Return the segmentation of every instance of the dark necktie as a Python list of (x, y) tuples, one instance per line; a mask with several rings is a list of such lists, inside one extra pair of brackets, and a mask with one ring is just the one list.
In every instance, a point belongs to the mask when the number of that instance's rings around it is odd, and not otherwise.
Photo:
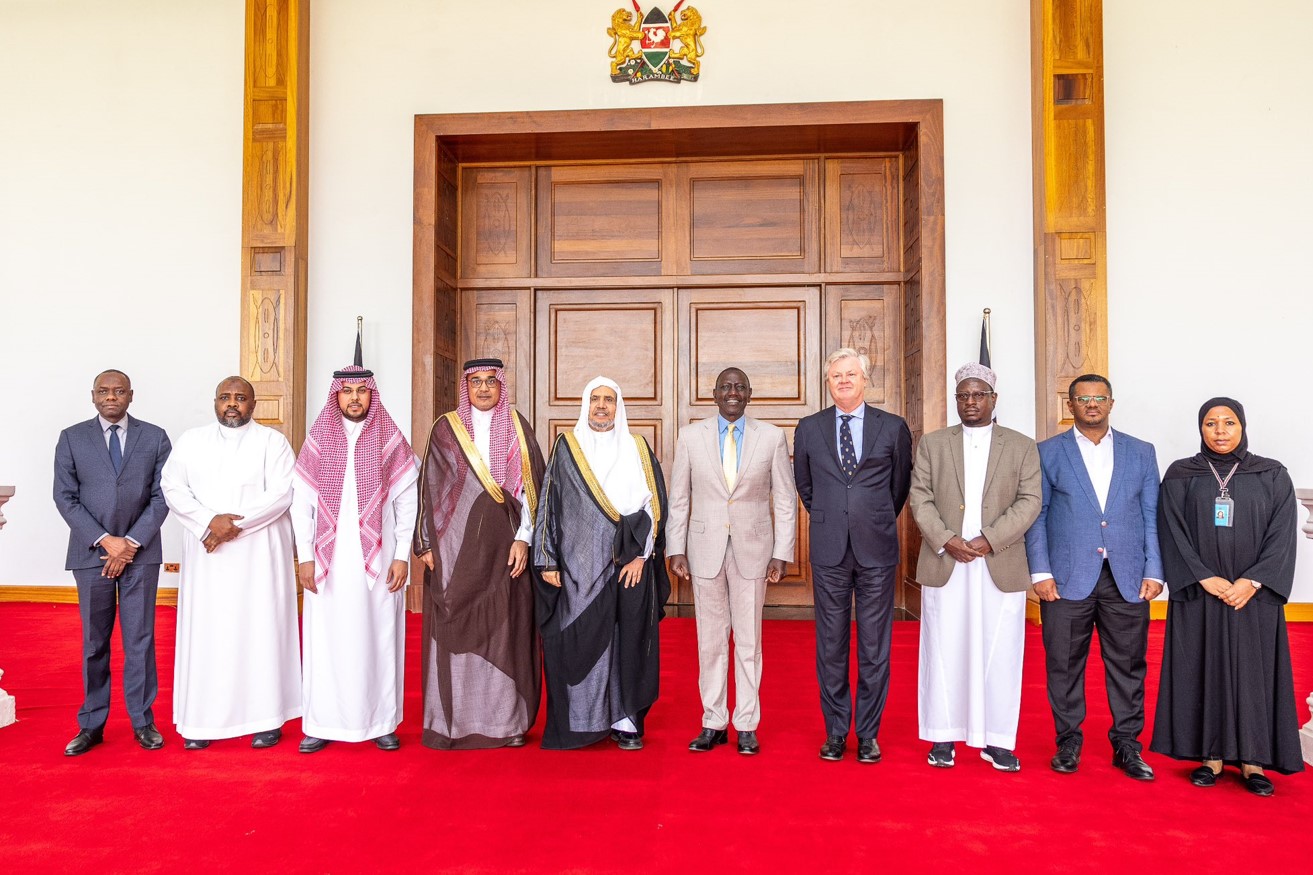
[(841, 414), (840, 434), (839, 438), (841, 467), (847, 477), (851, 478), (857, 469), (857, 462), (850, 424), (853, 414)]
[(121, 473), (122, 463), (122, 449), (118, 433), (120, 428), (117, 424), (110, 426), (109, 453), (111, 462), (116, 474)]

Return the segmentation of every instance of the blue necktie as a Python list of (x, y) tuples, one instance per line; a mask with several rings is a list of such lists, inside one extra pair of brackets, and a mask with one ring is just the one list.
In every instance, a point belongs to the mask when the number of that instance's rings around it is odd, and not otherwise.
[(840, 458), (842, 470), (850, 479), (857, 469), (857, 462), (850, 424), (853, 414), (840, 414), (842, 421), (840, 428)]
[(111, 462), (116, 474), (121, 473), (122, 463), (122, 449), (118, 433), (120, 428), (117, 424), (110, 426), (109, 454)]

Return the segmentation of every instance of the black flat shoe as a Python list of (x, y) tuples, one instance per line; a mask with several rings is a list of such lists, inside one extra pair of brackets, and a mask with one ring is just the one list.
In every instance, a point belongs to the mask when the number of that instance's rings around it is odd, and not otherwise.
[(821, 748), (819, 754), (820, 758), (827, 761), (841, 761), (846, 748), (846, 742), (844, 737), (840, 736), (828, 736)]
[(1241, 778), (1247, 790), (1255, 795), (1262, 797), (1269, 797), (1273, 795), (1275, 791), (1275, 787), (1273, 783), (1265, 774), (1255, 772)]
[(183, 738), (183, 746), (184, 750), (202, 750), (207, 748), (211, 745), (211, 740), (195, 739), (189, 739)]
[(251, 747), (255, 749), (263, 749), (272, 747), (278, 744), (282, 736), (281, 728), (255, 734), (252, 737)]
[(882, 757), (878, 744), (874, 738), (868, 739), (859, 739), (858, 742), (857, 762), (865, 764), (872, 764), (879, 763)]
[(1112, 762), (1113, 766), (1119, 769), (1130, 778), (1143, 781), (1150, 781), (1154, 779), (1154, 773), (1152, 769), (1142, 758), (1139, 752), (1128, 746), (1124, 746), (1117, 749)]
[(328, 740), (318, 738), (306, 735), (299, 744), (299, 752), (303, 754), (312, 754), (320, 751), (329, 744)]
[(400, 745), (399, 739), (395, 732), (391, 732), (378, 737), (374, 739), (374, 743), (380, 750), (389, 751), (394, 751), (399, 749)]
[(704, 727), (699, 734), (688, 745), (689, 750), (695, 752), (710, 752), (714, 746), (725, 745), (728, 741), (728, 734), (726, 729), (710, 729)]
[(760, 748), (755, 731), (740, 731), (737, 737), (737, 749), (739, 754), (746, 755), (755, 755), (759, 753)]
[(1190, 772), (1189, 779), (1194, 786), (1201, 787), (1212, 787), (1216, 785), (1218, 773), (1214, 772), (1211, 768), (1204, 764)]
[(103, 727), (93, 730), (81, 729), (67, 745), (64, 752), (64, 756), (77, 756), (85, 753), (103, 742)]
[(141, 748), (145, 750), (157, 750), (163, 747), (164, 741), (162, 734), (158, 730), (153, 722), (138, 728), (134, 728), (134, 737)]

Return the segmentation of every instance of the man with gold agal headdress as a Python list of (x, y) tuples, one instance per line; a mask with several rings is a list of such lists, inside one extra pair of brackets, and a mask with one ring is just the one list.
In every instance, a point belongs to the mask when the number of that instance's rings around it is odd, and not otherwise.
[(548, 462), (533, 541), (533, 564), (539, 569), (537, 619), (542, 636), (548, 701), (542, 746), (549, 749), (579, 748), (610, 736), (624, 751), (641, 749), (645, 716), (659, 694), (659, 623), (671, 587), (665, 566), (663, 525), (668, 512), (662, 470), (644, 438), (630, 434), (620, 386), (605, 377), (595, 378), (584, 388), (577, 425), (557, 439)]
[(468, 749), (521, 746), (537, 714), (540, 696), (539, 648), (534, 616), (534, 586), (526, 569), (544, 461), (530, 424), (510, 406), (502, 360), (487, 358), (465, 362), (457, 409), (437, 419), (432, 428), (420, 478), (420, 510), (414, 536), (413, 552), (426, 564), (423, 634), (424, 745), (438, 749)]

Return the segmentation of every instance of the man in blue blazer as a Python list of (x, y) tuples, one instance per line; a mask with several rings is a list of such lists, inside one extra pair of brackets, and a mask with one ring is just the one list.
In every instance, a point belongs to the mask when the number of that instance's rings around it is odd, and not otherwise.
[(1153, 780), (1153, 771), (1141, 757), (1138, 737), (1144, 726), (1144, 688), (1150, 601), (1161, 592), (1163, 575), (1156, 526), (1159, 473), (1154, 446), (1108, 427), (1114, 400), (1108, 378), (1088, 373), (1070, 383), (1067, 404), (1076, 426), (1039, 444), (1043, 478), (1042, 512), (1026, 535), (1027, 557), (1040, 604), (1049, 698), (1055, 722), (1057, 751), (1050, 764), (1055, 772), (1069, 773), (1077, 771), (1083, 742), (1081, 726), (1086, 714), (1084, 680), (1092, 632), (1098, 630), (1113, 723), (1109, 733), (1114, 752), (1113, 765), (1136, 780)]
[(154, 630), (156, 593), (162, 553), (158, 532), (168, 512), (161, 488), (161, 471), (172, 447), (163, 429), (126, 415), (134, 394), (128, 376), (111, 369), (96, 376), (91, 395), (97, 417), (62, 430), (55, 452), (53, 500), (71, 530), (65, 563), (76, 579), (83, 633), (84, 702), (78, 714), (79, 733), (68, 743), (64, 754), (76, 757), (102, 742), (110, 701), (110, 642), (117, 608), (124, 654), (124, 698), (138, 744), (147, 751), (161, 748), (164, 740), (154, 724), (152, 705), (157, 693)]
[[(869, 377), (869, 359), (850, 348), (841, 348), (826, 358), (826, 385), (836, 405), (799, 420), (794, 436), (794, 473), (799, 497), (810, 515), (809, 538), (813, 580), (818, 681), (827, 736), (819, 755), (826, 761), (842, 760), (850, 724), (856, 728), (859, 763), (878, 763), (882, 757), (876, 738), (887, 694), (894, 597), (899, 551), (896, 520), (909, 495), (912, 464), (910, 431), (904, 419), (863, 402)], [(858, 679), (855, 718), (849, 683), (850, 613), (856, 605)]]

